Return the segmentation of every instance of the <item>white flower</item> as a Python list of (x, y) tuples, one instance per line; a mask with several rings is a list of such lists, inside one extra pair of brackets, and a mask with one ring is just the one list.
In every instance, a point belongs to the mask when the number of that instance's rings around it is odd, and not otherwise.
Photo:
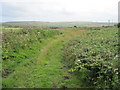
[(80, 63), (80, 60), (76, 60), (79, 61)]

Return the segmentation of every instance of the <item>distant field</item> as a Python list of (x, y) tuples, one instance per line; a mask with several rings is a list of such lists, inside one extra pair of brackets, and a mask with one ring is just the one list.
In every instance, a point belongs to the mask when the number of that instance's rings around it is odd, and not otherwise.
[(22, 27), (25, 26), (31, 26), (44, 27), (75, 27), (73, 26), (82, 27), (87, 27), (85, 26), (90, 27), (103, 26), (115, 26), (113, 25), (117, 23), (108, 23), (100, 22), (102, 23), (94, 22), (44, 22), (34, 21), (30, 21), (26, 22), (28, 21), (24, 22), (25, 21), (21, 22), (8, 22), (1, 24), (6, 27), (11, 26), (15, 26), (13, 27), (18, 26)]

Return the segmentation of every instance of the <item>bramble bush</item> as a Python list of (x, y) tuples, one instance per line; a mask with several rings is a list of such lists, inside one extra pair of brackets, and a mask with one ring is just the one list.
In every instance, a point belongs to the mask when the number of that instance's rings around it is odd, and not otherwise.
[(99, 31), (97, 30), (92, 30), (86, 31), (86, 35), (82, 36), (81, 37), (74, 40), (72, 40), (65, 46), (64, 51), (64, 59), (68, 65), (69, 65), (73, 68), (71, 68), (72, 71), (77, 73), (78, 77), (80, 77), (87, 85), (87, 87), (105, 88), (118, 88), (119, 84), (118, 79), (118, 45), (119, 47), (118, 40), (118, 36), (117, 38), (118, 33), (116, 28), (107, 28), (109, 29), (104, 29)]

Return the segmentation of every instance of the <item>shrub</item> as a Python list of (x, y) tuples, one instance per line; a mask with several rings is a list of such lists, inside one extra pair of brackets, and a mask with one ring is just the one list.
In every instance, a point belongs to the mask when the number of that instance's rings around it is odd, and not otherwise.
[(120, 28), (120, 23), (117, 24), (118, 28)]
[(81, 35), (81, 37), (74, 40), (72, 40), (65, 46), (64, 51), (64, 61), (66, 61), (66, 63), (72, 67), (71, 70), (78, 74), (76, 74), (80, 79), (81, 80), (86, 81), (84, 82), (88, 85), (85, 87), (89, 87), (106, 88), (116, 88), (119, 86), (118, 77), (118, 45), (119, 47), (118, 41), (118, 37), (117, 28), (105, 28), (105, 30), (91, 30), (87, 31), (87, 33), (83, 35)]
[(77, 72), (78, 72), (79, 75), (83, 77), (81, 78), (84, 79), (87, 83), (87, 84), (95, 86), (98, 88), (113, 88), (113, 87), (115, 88), (118, 83), (115, 82), (119, 82), (115, 80), (118, 80), (118, 68), (113, 68), (111, 63), (109, 62), (104, 62), (103, 60), (99, 60), (89, 59), (90, 60), (86, 59), (83, 59), (79, 60), (80, 59), (76, 60), (75, 65), (73, 70)]

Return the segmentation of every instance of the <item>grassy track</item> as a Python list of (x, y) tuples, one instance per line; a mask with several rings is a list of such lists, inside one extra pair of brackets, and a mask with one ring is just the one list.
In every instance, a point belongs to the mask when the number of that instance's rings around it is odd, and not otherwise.
[[(117, 56), (118, 58), (117, 51), (118, 42), (117, 35), (117, 28), (113, 27), (114, 28), (88, 28), (85, 30), (83, 30), (79, 28), (64, 28), (48, 30), (40, 30), (42, 29), (34, 30), (36, 29), (25, 31), (27, 30), (21, 30), (17, 32), (10, 31), (8, 32), (4, 32), (4, 39), (3, 47), (4, 45), (3, 52), (4, 50), (3, 57), (3, 87), (6, 88), (61, 88), (70, 88), (99, 87), (103, 87), (107, 88), (111, 87), (115, 88), (119, 86), (117, 74), (118, 74), (118, 63)], [(16, 37), (17, 35), (17, 38), (13, 38)]]
[(46, 44), (42, 48), (37, 58), (33, 58), (36, 59), (28, 63), (24, 66), (21, 67), (11, 75), (10, 74), (9, 78), (8, 78), (10, 82), (7, 87), (15, 87), (24, 88), (26, 87), (31, 88), (35, 87), (36, 88), (49, 88), (54, 87), (52, 88), (65, 87), (72, 88), (76, 87), (80, 87), (82, 85), (79, 85), (79, 81), (76, 76), (71, 76), (74, 74), (70, 74), (68, 71), (68, 70), (65, 65), (61, 62), (62, 60), (62, 50), (61, 50), (66, 43), (73, 38), (74, 38), (81, 35), (79, 34), (83, 34), (84, 30), (60, 30), (64, 32), (62, 33), (64, 34), (58, 35), (53, 39), (49, 39)]

